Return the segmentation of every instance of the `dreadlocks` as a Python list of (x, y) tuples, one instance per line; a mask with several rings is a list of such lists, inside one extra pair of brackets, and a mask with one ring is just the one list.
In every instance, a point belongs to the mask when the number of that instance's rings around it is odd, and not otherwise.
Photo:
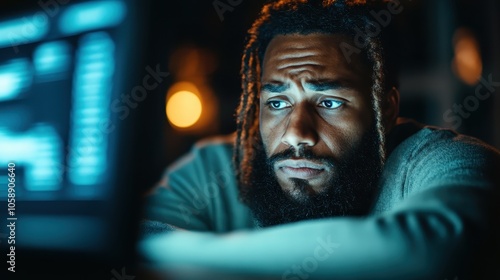
[[(247, 41), (242, 58), (241, 74), (243, 90), (236, 115), (237, 131), (233, 161), (242, 194), (246, 192), (249, 185), (252, 171), (251, 161), (255, 156), (255, 149), (263, 149), (259, 131), (259, 93), (260, 87), (261, 65), (267, 45), (276, 35), (297, 34), (305, 35), (314, 33), (333, 34), (341, 34), (354, 37), (357, 30), (372, 26), (374, 22), (370, 17), (369, 11), (380, 8), (380, 3), (374, 1), (344, 0), (282, 0), (265, 5), (262, 9), (259, 17), (248, 31)], [(388, 56), (382, 46), (382, 42), (386, 43), (385, 34), (381, 32), (375, 36), (364, 36), (365, 46), (361, 52), (363, 60), (371, 68), (372, 74), (371, 100), (378, 140), (378, 148), (382, 165), (385, 158), (385, 133), (382, 121), (382, 110), (384, 93), (393, 86), (397, 85), (397, 77), (388, 75), (396, 72), (388, 70), (386, 65), (392, 66), (392, 62), (388, 62)]]

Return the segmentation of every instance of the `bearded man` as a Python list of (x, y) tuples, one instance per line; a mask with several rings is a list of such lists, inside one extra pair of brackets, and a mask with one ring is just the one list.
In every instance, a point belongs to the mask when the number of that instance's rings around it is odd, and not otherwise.
[(230, 136), (199, 142), (191, 152), (168, 169), (163, 180), (149, 197), (146, 215), (150, 231), (162, 232), (166, 229), (184, 229), (189, 231), (163, 233), (145, 240), (141, 245), (146, 260), (160, 267), (194, 267), (252, 276), (279, 277), (286, 279), (328, 278), (339, 279), (436, 279), (489, 276), (498, 262), (498, 218), (499, 152), (478, 140), (449, 130), (426, 126), (399, 118), (399, 97), (397, 78), (397, 57), (386, 28), (377, 25), (372, 16), (397, 14), (401, 9), (399, 2), (384, 2), (382, 7), (372, 1), (286, 0), (266, 4), (250, 30), (242, 61), (242, 93), (237, 115), (237, 132)]

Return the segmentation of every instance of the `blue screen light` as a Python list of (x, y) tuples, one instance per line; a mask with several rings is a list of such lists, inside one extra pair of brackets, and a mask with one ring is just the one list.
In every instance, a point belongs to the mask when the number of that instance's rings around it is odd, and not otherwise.
[(26, 59), (15, 59), (10, 61), (3, 65), (0, 65), (0, 102), (13, 99), (17, 97), (20, 93), (31, 85), (32, 80), (31, 67), (30, 62)]
[(36, 73), (41, 81), (50, 81), (64, 79), (69, 70), (71, 59), (70, 49), (70, 45), (66, 42), (62, 41), (56, 41), (43, 44), (37, 47), (34, 53), (34, 65)]
[(44, 37), (48, 32), (50, 27), (48, 18), (46, 14), (40, 13), (35, 14), (37, 15), (28, 16), (8, 21), (0, 22), (0, 48), (9, 47), (16, 47), (20, 45), (26, 44), (38, 41)]
[[(101, 31), (87, 34), (81, 37), (77, 51), (76, 66), (74, 74), (73, 95), (72, 127), (71, 132), (69, 161), (72, 167), (69, 171), (68, 178), (75, 186), (88, 186), (104, 182), (108, 164), (107, 159), (108, 144), (107, 135), (101, 128), (101, 123), (109, 118), (110, 112), (109, 108), (113, 86), (112, 82), (115, 60), (114, 56), (115, 46), (109, 34)], [(74, 191), (82, 196), (91, 196), (95, 194), (95, 190), (88, 188), (78, 188)]]
[(53, 127), (44, 123), (37, 123), (31, 129), (26, 132), (20, 133), (15, 133), (7, 129), (0, 127), (0, 164), (6, 166), (8, 162), (14, 161), (17, 167), (23, 167), (25, 170), (25, 188), (30, 191), (52, 191), (60, 189), (62, 177), (64, 171), (62, 150), (63, 148), (62, 140)]
[(95, 1), (77, 4), (76, 4), (66, 9), (63, 13), (59, 21), (59, 28), (63, 34), (68, 35), (81, 33), (87, 31), (112, 27), (121, 23), (125, 16), (126, 12), (126, 5), (121, 1)]

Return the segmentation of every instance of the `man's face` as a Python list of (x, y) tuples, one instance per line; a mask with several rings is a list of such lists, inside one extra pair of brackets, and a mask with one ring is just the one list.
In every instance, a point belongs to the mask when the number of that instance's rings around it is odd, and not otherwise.
[(339, 46), (341, 42), (350, 42), (346, 37), (339, 35), (316, 34), (304, 35), (277, 35), (268, 45), (263, 59), (260, 98), (260, 132), (266, 154), (277, 181), (282, 190), (296, 201), (305, 201), (336, 186), (331, 186), (335, 178), (340, 176), (337, 163), (345, 162), (352, 158), (362, 145), (368, 131), (374, 127), (373, 111), (370, 98), (371, 74), (359, 56), (351, 55), (351, 63), (347, 62)]

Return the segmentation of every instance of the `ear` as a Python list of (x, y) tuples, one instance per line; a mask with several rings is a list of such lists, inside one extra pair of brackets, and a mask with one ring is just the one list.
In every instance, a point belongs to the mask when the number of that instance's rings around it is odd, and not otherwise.
[(386, 134), (390, 132), (395, 125), (397, 118), (399, 114), (399, 108), (400, 94), (397, 88), (393, 87), (387, 94), (383, 103), (383, 120)]

